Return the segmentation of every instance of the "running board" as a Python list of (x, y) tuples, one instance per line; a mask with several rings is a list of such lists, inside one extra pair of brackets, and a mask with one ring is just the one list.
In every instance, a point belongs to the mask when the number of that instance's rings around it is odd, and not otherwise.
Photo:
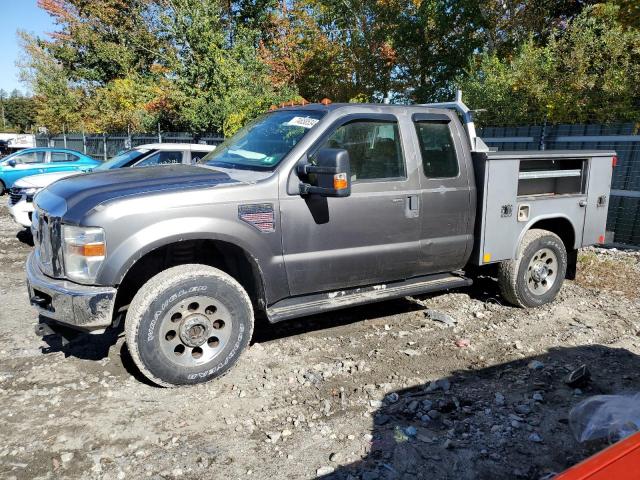
[(461, 276), (445, 273), (419, 277), (407, 280), (369, 286), (301, 296), (284, 299), (267, 308), (267, 316), (270, 322), (274, 323), (293, 318), (306, 316), (353, 306), (408, 296), (434, 292), (472, 285), (472, 280)]

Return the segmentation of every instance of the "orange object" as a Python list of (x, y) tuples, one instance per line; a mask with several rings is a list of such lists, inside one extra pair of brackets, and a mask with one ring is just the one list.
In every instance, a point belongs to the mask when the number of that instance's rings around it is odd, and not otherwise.
[(617, 165), (618, 158), (615, 154), (612, 158), (612, 167), (616, 167)]
[(623, 440), (622, 440), (555, 477), (554, 480), (636, 480), (640, 479), (640, 433), (637, 433)]
[(96, 257), (105, 256), (105, 246), (102, 242), (98, 244), (70, 245), (70, 248), (75, 254), (87, 257)]
[(347, 177), (346, 173), (340, 173), (334, 175), (333, 185), (335, 189), (339, 190), (340, 189), (344, 189), (348, 187), (348, 184)]

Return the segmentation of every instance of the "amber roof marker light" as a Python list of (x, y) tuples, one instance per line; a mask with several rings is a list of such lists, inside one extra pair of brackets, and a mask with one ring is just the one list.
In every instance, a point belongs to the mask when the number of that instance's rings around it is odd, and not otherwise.
[[(269, 107), (269, 111), (272, 111), (287, 107), (298, 106), (298, 105), (303, 106), (311, 104), (312, 103), (302, 97), (298, 100), (290, 100), (286, 102), (282, 102), (278, 105), (272, 105)], [(321, 104), (326, 105), (332, 103), (330, 99), (325, 98), (320, 101)]]

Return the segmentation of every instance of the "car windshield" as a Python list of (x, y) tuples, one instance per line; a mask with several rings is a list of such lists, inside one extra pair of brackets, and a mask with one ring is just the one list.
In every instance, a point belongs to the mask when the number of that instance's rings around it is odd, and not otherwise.
[(120, 153), (95, 168), (94, 171), (108, 170), (111, 169), (125, 167), (139, 159), (150, 151), (149, 149), (131, 149)]
[(289, 110), (273, 112), (260, 117), (242, 129), (224, 142), (213, 151), (204, 157), (199, 163), (214, 166), (245, 169), (268, 170), (275, 168), (278, 164), (316, 123), (322, 118), (325, 112), (309, 110)]

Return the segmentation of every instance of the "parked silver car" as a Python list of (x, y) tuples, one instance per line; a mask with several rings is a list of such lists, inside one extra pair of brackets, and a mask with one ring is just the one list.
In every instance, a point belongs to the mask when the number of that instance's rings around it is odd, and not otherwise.
[(16, 181), (9, 191), (9, 211), (15, 222), (25, 227), (29, 227), (31, 223), (33, 208), (33, 197), (42, 189), (60, 179), (92, 171), (103, 171), (120, 168), (131, 167), (146, 167), (169, 164), (192, 164), (196, 163), (209, 152), (215, 149), (215, 146), (196, 144), (166, 143), (145, 144), (125, 151), (107, 161), (95, 167), (88, 168), (82, 171), (62, 171), (29, 176)]

